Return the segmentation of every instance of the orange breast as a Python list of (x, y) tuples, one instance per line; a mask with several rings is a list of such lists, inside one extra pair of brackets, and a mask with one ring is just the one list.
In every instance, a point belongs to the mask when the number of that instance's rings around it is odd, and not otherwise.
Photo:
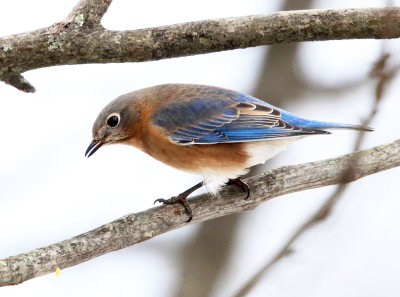
[(132, 145), (137, 147), (154, 158), (175, 168), (187, 171), (202, 173), (206, 170), (211, 170), (215, 172), (229, 171), (231, 170), (235, 172), (241, 171), (246, 168), (247, 161), (249, 157), (245, 150), (244, 144), (242, 143), (199, 145), (180, 145), (173, 142), (159, 128), (151, 124), (141, 131), (142, 136), (136, 135), (130, 139), (125, 141), (126, 144)]

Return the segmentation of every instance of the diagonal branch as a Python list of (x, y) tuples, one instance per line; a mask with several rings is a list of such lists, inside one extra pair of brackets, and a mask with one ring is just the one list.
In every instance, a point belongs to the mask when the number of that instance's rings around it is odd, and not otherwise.
[(234, 49), (291, 42), (344, 39), (365, 39), (370, 38), (383, 39), (400, 37), (400, 7), (317, 10), (289, 11), (260, 15), (199, 21), (139, 30), (118, 31), (106, 30), (101, 26), (100, 21), (112, 0), (82, 0), (66, 19), (49, 27), (26, 33), (0, 38), (0, 79), (22, 90), (33, 91), (33, 86), (26, 87), (15, 79), (6, 79), (10, 77), (18, 77), (22, 73), (29, 70), (58, 65), (95, 63), (138, 62), (207, 53)]
[[(282, 167), (247, 180), (252, 192), (251, 197), (247, 200), (243, 199), (243, 194), (234, 187), (225, 188), (218, 199), (213, 198), (206, 195), (198, 196), (190, 200), (191, 205), (194, 211), (194, 218), (192, 222), (200, 222), (227, 215), (253, 209), (261, 203), (275, 197), (294, 192), (330, 185), (354, 181), (360, 178), (380, 171), (389, 169), (400, 165), (400, 139), (391, 143), (331, 159), (303, 164)], [(175, 205), (170, 205), (153, 208), (142, 212), (127, 215), (119, 219), (88, 232), (58, 243), (26, 253), (0, 260), (0, 286), (13, 285), (18, 284), (32, 278), (55, 271), (57, 267), (66, 268), (78, 264), (109, 252), (117, 250), (149, 239), (163, 233), (188, 225), (182, 207)], [(349, 164), (352, 164), (352, 171), (348, 170)]]
[[(304, 223), (300, 225), (273, 257), (250, 278), (239, 290), (233, 297), (244, 297), (253, 289), (270, 269), (278, 262), (288, 255), (292, 254), (293, 249), (292, 247), (296, 240), (300, 237), (307, 231), (327, 218), (331, 213), (334, 207), (342, 198), (347, 186), (347, 183), (341, 183), (323, 204)], [(369, 115), (364, 119), (361, 125), (366, 127), (370, 126), (370, 124), (374, 119), (378, 111), (379, 106), (381, 103), (386, 89), (397, 73), (400, 69), (398, 66), (388, 69), (388, 60), (390, 56), (383, 50), (380, 58), (375, 64), (370, 74), (371, 77), (377, 77), (378, 80), (375, 91), (375, 100)], [(359, 150), (366, 134), (366, 131), (360, 131), (356, 139), (354, 147), (354, 151)], [(353, 164), (350, 162), (349, 170), (353, 170), (352, 168)]]

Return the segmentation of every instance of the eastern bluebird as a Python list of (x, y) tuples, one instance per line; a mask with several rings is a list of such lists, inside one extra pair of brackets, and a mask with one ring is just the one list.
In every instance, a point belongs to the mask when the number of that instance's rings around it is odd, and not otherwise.
[(99, 114), (93, 126), (93, 140), (87, 149), (85, 156), (89, 157), (105, 144), (120, 143), (136, 147), (153, 157), (173, 167), (186, 171), (197, 173), (203, 177), (203, 181), (184, 192), (170, 199), (158, 199), (154, 202), (162, 202), (167, 204), (182, 203), (191, 221), (192, 211), (186, 199), (193, 192), (204, 185), (215, 194), (223, 184), (237, 184), (249, 193), (247, 185), (240, 180), (240, 176), (246, 173), (249, 167), (262, 163), (284, 149), (288, 144), (305, 136), (330, 133), (324, 129), (350, 129), (370, 131), (373, 129), (356, 125), (323, 122), (304, 119), (250, 96), (238, 92), (216, 87), (187, 84), (166, 84), (139, 90), (120, 96), (108, 104)]

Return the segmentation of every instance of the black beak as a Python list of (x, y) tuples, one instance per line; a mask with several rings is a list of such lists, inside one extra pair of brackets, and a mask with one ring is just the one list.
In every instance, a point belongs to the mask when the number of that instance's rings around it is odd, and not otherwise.
[(104, 138), (100, 140), (93, 140), (88, 147), (85, 153), (85, 157), (89, 157), (88, 158), (98, 150), (104, 143)]

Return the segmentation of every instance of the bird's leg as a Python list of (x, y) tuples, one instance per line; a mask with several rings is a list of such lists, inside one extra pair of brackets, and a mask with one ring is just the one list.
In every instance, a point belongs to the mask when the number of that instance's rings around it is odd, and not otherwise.
[(242, 189), (243, 191), (247, 193), (247, 195), (245, 199), (248, 199), (250, 195), (250, 190), (248, 185), (239, 178), (235, 178), (237, 179), (229, 179), (229, 181), (225, 184), (230, 185), (236, 185)]
[(197, 184), (185, 191), (180, 194), (169, 199), (164, 199), (160, 198), (155, 200), (154, 203), (159, 202), (165, 204), (172, 204), (181, 203), (185, 209), (186, 212), (189, 217), (190, 218), (186, 221), (189, 222), (193, 219), (192, 210), (187, 200), (187, 197), (192, 193), (198, 189), (203, 186), (203, 182), (200, 182)]

